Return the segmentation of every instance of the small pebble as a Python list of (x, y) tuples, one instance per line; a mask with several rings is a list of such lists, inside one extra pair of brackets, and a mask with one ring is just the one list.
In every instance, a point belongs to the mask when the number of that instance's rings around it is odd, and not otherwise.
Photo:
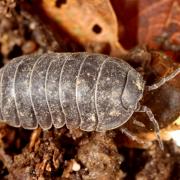
[(75, 161), (73, 161), (73, 163), (72, 170), (75, 171), (79, 171), (81, 167), (80, 168), (80, 164), (79, 164)]

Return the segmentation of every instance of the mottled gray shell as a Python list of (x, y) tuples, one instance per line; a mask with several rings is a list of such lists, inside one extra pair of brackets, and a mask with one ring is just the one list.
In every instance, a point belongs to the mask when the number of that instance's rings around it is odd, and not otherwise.
[(85, 131), (105, 131), (119, 127), (129, 119), (135, 110), (138, 102), (142, 98), (144, 87), (144, 82), (142, 76), (128, 64), (122, 60), (99, 54), (79, 53), (48, 53), (50, 54), (24, 56), (16, 58), (0, 70), (0, 119), (12, 126), (17, 127), (21, 126), (26, 129), (36, 129), (39, 124), (41, 128), (45, 130), (51, 128), (53, 124), (55, 128), (60, 128), (66, 124), (68, 129), (79, 128)]

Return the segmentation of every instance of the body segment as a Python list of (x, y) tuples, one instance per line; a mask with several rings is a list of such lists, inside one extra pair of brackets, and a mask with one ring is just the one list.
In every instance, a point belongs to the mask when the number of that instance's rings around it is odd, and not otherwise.
[(16, 73), (14, 79), (15, 102), (16, 106), (17, 115), (21, 126), (26, 129), (33, 129), (38, 127), (38, 124), (34, 114), (31, 97), (30, 90), (30, 80), (32, 69), (39, 56), (30, 56), (22, 58), (21, 57), (21, 61), (19, 64), (18, 68), (16, 69)]

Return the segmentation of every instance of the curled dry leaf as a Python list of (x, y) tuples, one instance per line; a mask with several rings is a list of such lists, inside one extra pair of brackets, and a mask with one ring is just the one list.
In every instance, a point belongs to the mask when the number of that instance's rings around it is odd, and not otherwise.
[(179, 51), (180, 49), (180, 0), (140, 0), (139, 3), (139, 20), (138, 39), (140, 44), (147, 44), (152, 48), (156, 48), (154, 49), (161, 48), (167, 50)]
[(109, 0), (89, 0), (85, 1), (77, 0), (70, 0), (62, 2), (53, 0), (43, 0), (41, 5), (45, 12), (52, 20), (56, 22), (58, 26), (62, 28), (78, 41), (85, 47), (87, 51), (99, 52), (103, 52), (109, 54), (113, 56), (117, 56), (121, 55), (125, 53), (125, 51), (118, 41), (118, 25), (117, 20)]

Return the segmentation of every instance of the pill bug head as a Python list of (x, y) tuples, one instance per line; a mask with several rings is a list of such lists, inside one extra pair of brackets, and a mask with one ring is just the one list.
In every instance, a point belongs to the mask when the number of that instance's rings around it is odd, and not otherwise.
[(145, 82), (143, 78), (136, 70), (132, 69), (128, 72), (128, 73), (126, 82), (122, 96), (122, 104), (125, 109), (130, 110), (135, 110), (139, 107), (137, 107), (138, 102), (142, 99), (144, 91), (145, 86)]

